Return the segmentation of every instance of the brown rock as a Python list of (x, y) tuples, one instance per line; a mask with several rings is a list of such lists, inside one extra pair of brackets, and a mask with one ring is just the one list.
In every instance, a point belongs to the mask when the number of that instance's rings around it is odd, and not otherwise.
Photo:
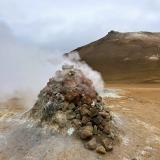
[(88, 109), (90, 108), (90, 105), (84, 104), (82, 105), (81, 106)]
[(110, 144), (105, 148), (107, 152), (109, 152), (113, 150), (113, 146), (114, 145)]
[(104, 131), (104, 134), (105, 132), (108, 136), (110, 133), (110, 128), (109, 124), (106, 124), (103, 131)]
[(67, 120), (66, 116), (63, 112), (59, 111), (55, 114), (54, 120), (60, 127), (64, 127), (66, 125), (67, 121)]
[(71, 120), (75, 118), (76, 116), (76, 114), (70, 110), (69, 109), (66, 113), (68, 121), (69, 120)]
[(102, 97), (98, 96), (97, 97), (97, 102), (102, 102)]
[(93, 123), (97, 125), (101, 124), (101, 123), (103, 120), (103, 118), (99, 115), (97, 116), (92, 119)]
[(110, 113), (110, 108), (106, 106), (105, 105), (104, 110), (109, 113)]
[(113, 150), (113, 146), (112, 141), (111, 141), (107, 138), (106, 138), (102, 140), (102, 143), (107, 152), (112, 151)]
[(80, 112), (82, 116), (86, 115), (90, 115), (91, 113), (87, 108), (83, 107), (81, 107), (80, 110)]
[(82, 102), (80, 101), (78, 101), (77, 104), (78, 107), (81, 107), (82, 106)]
[(89, 150), (93, 150), (96, 149), (97, 145), (96, 139), (94, 138), (93, 138), (86, 144), (86, 148), (91, 149)]
[(86, 125), (84, 124), (87, 124), (89, 121), (90, 123), (90, 117), (86, 116), (83, 116), (82, 118), (82, 122), (81, 120), (82, 124)]
[(76, 119), (81, 119), (81, 115), (80, 114), (76, 114)]
[(109, 115), (105, 118), (108, 123), (111, 119), (112, 121), (112, 117), (113, 116)]
[(62, 109), (62, 111), (65, 111), (63, 112), (67, 111), (69, 103), (68, 102), (64, 102)]
[(95, 107), (91, 107), (90, 109), (91, 115), (89, 116), (93, 117), (98, 115), (98, 111)]
[(79, 114), (79, 109), (78, 108), (73, 111), (77, 114)]
[(78, 128), (81, 126), (81, 123), (79, 119), (73, 119), (73, 121), (72, 121), (75, 127)]
[(88, 126), (92, 126), (92, 122), (87, 122), (86, 126), (87, 125)]
[(103, 125), (99, 124), (101, 125), (98, 125), (98, 127), (102, 132), (104, 129)]
[(104, 118), (110, 117), (110, 114), (104, 111), (98, 113)]
[(106, 136), (109, 138), (113, 140), (115, 139), (115, 134), (114, 133), (110, 131), (110, 133)]
[(102, 111), (104, 107), (103, 106), (102, 104), (98, 103), (96, 103), (95, 106), (99, 111)]
[(98, 135), (100, 138), (103, 133), (102, 131), (98, 129), (97, 133), (98, 132), (97, 136)]
[[(69, 102), (72, 102), (74, 99), (78, 99), (79, 98), (80, 94), (79, 94), (79, 91), (73, 89), (68, 89), (69, 88), (69, 86), (67, 86), (67, 84), (65, 84), (67, 87), (66, 87), (67, 89), (64, 92), (66, 93), (64, 95), (65, 96), (65, 100)], [(70, 82), (70, 83), (73, 83), (74, 86), (74, 82)], [(65, 82), (66, 83), (66, 82)], [(71, 85), (71, 84), (70, 85)], [(65, 87), (64, 88), (65, 88)], [(68, 87), (68, 88), (67, 87)], [(73, 88), (74, 88), (74, 87)]]
[(93, 133), (93, 127), (91, 126), (86, 126), (82, 128), (81, 127), (80, 134), (80, 138), (83, 139), (87, 139), (92, 137)]
[(68, 105), (69, 110), (74, 110), (76, 106), (72, 103)]
[(85, 94), (82, 98), (82, 102), (89, 105), (92, 103), (92, 100), (90, 96), (86, 95)]
[(101, 145), (98, 145), (96, 149), (96, 152), (101, 154), (105, 154), (106, 152), (105, 148)]
[(109, 124), (108, 123), (104, 118), (101, 123), (101, 124), (103, 127), (104, 129), (105, 125)]

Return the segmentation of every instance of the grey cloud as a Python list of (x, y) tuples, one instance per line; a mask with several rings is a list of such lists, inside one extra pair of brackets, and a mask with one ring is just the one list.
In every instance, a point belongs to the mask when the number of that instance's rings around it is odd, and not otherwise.
[(31, 43), (52, 49), (56, 49), (64, 51), (68, 51), (85, 44), (97, 39), (107, 34), (107, 32), (114, 29), (121, 31), (139, 31), (143, 30), (150, 31), (159, 31), (160, 23), (159, 21), (160, 17), (160, 4), (159, 0), (118, 0), (120, 1), (114, 0), (103, 0), (99, 1), (93, 0), (78, 1), (70, 0), (67, 1), (63, 0), (44, 0), (23, 0), (25, 1), (15, 0), (10, 1), (8, 0), (0, 0), (0, 15), (3, 20), (7, 22), (14, 32), (16, 36), (23, 40), (27, 41)]

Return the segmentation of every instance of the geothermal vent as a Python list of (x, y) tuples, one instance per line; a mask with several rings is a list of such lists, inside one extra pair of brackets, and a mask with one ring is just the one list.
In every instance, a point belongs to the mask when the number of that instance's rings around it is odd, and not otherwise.
[(91, 80), (90, 80), (83, 74), (81, 70), (76, 69), (72, 66), (64, 65), (61, 70), (56, 72), (55, 77), (51, 78), (47, 84), (40, 92), (37, 101), (33, 107), (29, 112), (29, 116), (35, 120), (37, 120), (41, 125), (46, 124), (51, 127), (55, 129), (58, 133), (63, 133), (74, 136), (81, 139), (85, 145), (85, 147), (91, 150), (96, 150), (96, 152), (103, 154), (113, 149), (113, 145), (115, 141), (116, 135), (116, 130), (112, 122), (112, 117), (108, 108), (104, 104), (101, 97), (99, 96), (94, 87)]

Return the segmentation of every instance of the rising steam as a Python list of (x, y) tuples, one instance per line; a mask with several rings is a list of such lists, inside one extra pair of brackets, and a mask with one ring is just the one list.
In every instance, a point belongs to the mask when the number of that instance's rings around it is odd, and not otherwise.
[[(84, 62), (79, 62), (80, 58), (77, 52), (71, 53), (67, 59), (62, 53), (63, 52), (52, 51), (35, 46), (31, 45), (27, 45), (17, 40), (7, 26), (0, 23), (0, 81), (0, 106), (3, 99), (4, 101), (3, 108), (6, 107), (0, 118), (0, 124), (3, 129), (3, 125), (7, 124), (10, 128), (8, 132), (0, 133), (0, 153), (4, 153), (6, 159), (10, 159), (14, 160), (18, 159), (22, 159), (26, 160), (30, 159), (42, 159), (46, 158), (45, 155), (48, 155), (47, 159), (53, 159), (53, 157), (57, 159), (66, 159), (66, 155), (70, 160), (76, 158), (72, 155), (77, 155), (77, 157), (85, 158), (87, 156), (94, 160), (96, 155), (88, 153), (83, 147), (81, 143), (75, 140), (70, 137), (61, 137), (53, 136), (52, 132), (46, 128), (39, 128), (29, 121), (21, 119), (21, 114), (16, 114), (15, 103), (12, 103), (20, 99), (7, 100), (8, 98), (17, 97), (23, 100), (21, 105), (25, 105), (27, 108), (23, 108), (22, 112), (27, 110), (32, 107), (34, 103), (39, 92), (47, 82), (50, 77), (54, 76), (55, 71), (61, 68), (63, 64), (71, 64), (80, 69), (92, 80), (95, 87), (97, 91), (103, 87), (103, 82), (99, 73), (93, 70)], [(67, 154), (65, 149), (66, 145), (69, 150)], [(73, 131), (69, 129), (69, 134)], [(14, 108), (9, 107), (8, 109), (8, 104)], [(9, 115), (11, 111), (13, 115)]]
[(102, 77), (100, 73), (92, 69), (88, 64), (83, 61), (82, 62), (78, 52), (71, 52), (67, 57), (69, 61), (68, 63), (69, 63), (75, 66), (75, 68), (77, 68), (81, 69), (86, 76), (91, 80), (92, 80), (94, 86), (97, 92), (101, 92), (102, 91), (104, 87), (104, 83)]
[(4, 24), (0, 23), (0, 71), (1, 75), (0, 82), (0, 89), (1, 91), (0, 98), (16, 96), (24, 96), (28, 98), (28, 95), (34, 99), (36, 98), (38, 93), (43, 87), (51, 76), (54, 76), (56, 70), (60, 69), (63, 64), (72, 64), (77, 68), (81, 69), (88, 78), (92, 80), (95, 87), (97, 91), (103, 88), (103, 82), (101, 76), (98, 72), (94, 71), (84, 62), (79, 62), (80, 58), (78, 52), (74, 52), (70, 53), (68, 57), (63, 56), (62, 52), (48, 50), (34, 45), (28, 45), (19, 41), (12, 33), (10, 29)]

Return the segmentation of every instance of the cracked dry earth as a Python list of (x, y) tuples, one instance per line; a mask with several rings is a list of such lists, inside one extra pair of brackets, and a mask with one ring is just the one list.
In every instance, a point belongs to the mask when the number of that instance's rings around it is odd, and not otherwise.
[(88, 150), (83, 147), (83, 143), (79, 140), (70, 136), (64, 137), (57, 135), (53, 133), (47, 128), (38, 128), (34, 126), (34, 123), (20, 118), (22, 113), (26, 111), (22, 99), (14, 99), (9, 102), (5, 103), (1, 103), (0, 110), (0, 160), (71, 160), (82, 160), (86, 159), (91, 160), (160, 160), (160, 85), (115, 85), (107, 85), (107, 88), (111, 89), (116, 92), (116, 90), (121, 97), (115, 96), (115, 98), (110, 96), (104, 98), (106, 105), (110, 107), (113, 114), (114, 119), (120, 129), (121, 142), (115, 146), (113, 151), (104, 155), (99, 155)]

